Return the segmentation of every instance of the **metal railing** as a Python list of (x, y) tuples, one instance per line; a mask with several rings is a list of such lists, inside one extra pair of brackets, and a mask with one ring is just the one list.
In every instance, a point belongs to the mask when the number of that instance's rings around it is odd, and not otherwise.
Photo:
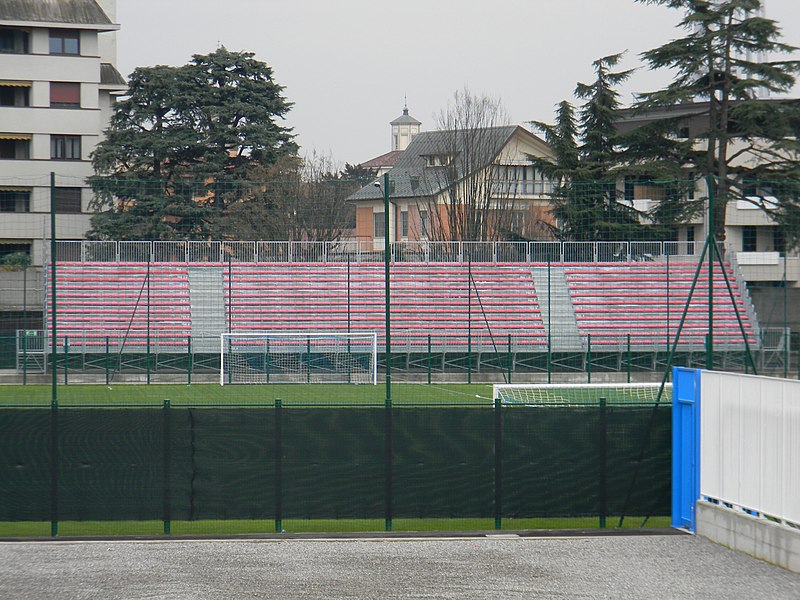
[[(217, 263), (311, 262), (320, 263), (373, 262), (383, 261), (383, 251), (375, 249), (373, 240), (313, 241), (103, 241), (75, 240), (57, 242), (57, 259), (61, 261), (86, 263), (90, 262)], [(497, 242), (462, 241), (398, 241), (393, 244), (391, 260), (395, 262), (447, 262), (451, 263), (476, 262), (492, 263), (601, 262), (649, 262), (667, 256), (696, 256), (701, 247), (693, 242), (659, 241), (595, 241), (585, 242), (563, 241)]]

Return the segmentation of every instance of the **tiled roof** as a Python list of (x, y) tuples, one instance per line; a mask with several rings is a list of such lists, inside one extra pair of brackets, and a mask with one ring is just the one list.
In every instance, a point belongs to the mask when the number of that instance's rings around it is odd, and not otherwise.
[[(453, 138), (459, 132), (447, 131), (432, 131), (417, 134), (397, 162), (390, 172), (391, 192), (392, 197), (404, 198), (423, 197), (435, 195), (453, 184), (452, 175), (446, 176), (441, 167), (427, 167), (428, 156), (450, 154), (456, 149), (456, 166), (458, 170), (457, 178), (464, 177), (463, 163), (457, 148), (454, 148)], [(516, 126), (503, 126), (480, 130), (482, 138), (479, 148), (481, 155), (470, 161), (471, 165), (489, 166), (505, 146), (513, 134), (520, 128)], [(376, 200), (382, 198), (382, 191), (371, 183), (350, 196), (347, 200)]]
[(398, 160), (403, 155), (403, 150), (394, 150), (369, 160), (360, 164), (359, 167), (370, 169), (377, 169), (389, 167), (393, 167)]
[(113, 65), (109, 63), (101, 63), (101, 85), (123, 86), (127, 86), (127, 83), (125, 79)]
[(113, 23), (94, 0), (0, 0), (0, 21), (44, 22), (53, 23), (99, 25), (109, 25)]

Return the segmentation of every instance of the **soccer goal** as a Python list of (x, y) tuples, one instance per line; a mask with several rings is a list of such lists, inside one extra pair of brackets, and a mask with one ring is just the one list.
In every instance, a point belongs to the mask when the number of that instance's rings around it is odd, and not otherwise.
[[(498, 400), (503, 404), (510, 405), (543, 406), (585, 406), (598, 405), (603, 398), (608, 406), (632, 406), (653, 405), (657, 402), (661, 385), (657, 383), (632, 383), (630, 384), (494, 384), (493, 389), (493, 399)], [(660, 402), (669, 405), (672, 399), (672, 384), (665, 384)]]
[(317, 383), (377, 384), (377, 337), (375, 333), (320, 333), (316, 332), (288, 333), (270, 333), (249, 332), (245, 333), (222, 333), (220, 340), (220, 384)]

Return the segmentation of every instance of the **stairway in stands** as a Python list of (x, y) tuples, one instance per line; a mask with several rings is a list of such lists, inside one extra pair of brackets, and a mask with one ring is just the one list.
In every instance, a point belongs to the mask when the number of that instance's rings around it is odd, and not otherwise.
[(219, 352), (219, 335), (226, 330), (226, 313), (224, 300), (225, 296), (223, 280), (223, 267), (188, 267), (189, 289), (191, 316), (191, 329), (194, 352)]
[[(568, 287), (564, 267), (533, 266), (531, 269), (543, 323), (546, 330), (551, 332), (551, 349), (555, 352), (581, 350), (581, 336)], [(548, 269), (550, 273), (549, 278), (549, 300), (548, 297)]]

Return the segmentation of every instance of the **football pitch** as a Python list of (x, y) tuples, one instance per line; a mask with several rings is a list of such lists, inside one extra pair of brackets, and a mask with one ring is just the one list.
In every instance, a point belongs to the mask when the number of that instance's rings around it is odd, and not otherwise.
[[(286, 407), (299, 406), (385, 406), (387, 388), (383, 385), (321, 384), (266, 384), (262, 385), (174, 384), (71, 384), (57, 386), (56, 394), (59, 406), (102, 407), (161, 407), (167, 399), (172, 406), (274, 406), (277, 399)], [(426, 405), (439, 406), (492, 406), (492, 384), (416, 384), (398, 383), (391, 386), (391, 404), (398, 406)], [(0, 385), (0, 406), (35, 407), (50, 407), (53, 389), (48, 385)]]

